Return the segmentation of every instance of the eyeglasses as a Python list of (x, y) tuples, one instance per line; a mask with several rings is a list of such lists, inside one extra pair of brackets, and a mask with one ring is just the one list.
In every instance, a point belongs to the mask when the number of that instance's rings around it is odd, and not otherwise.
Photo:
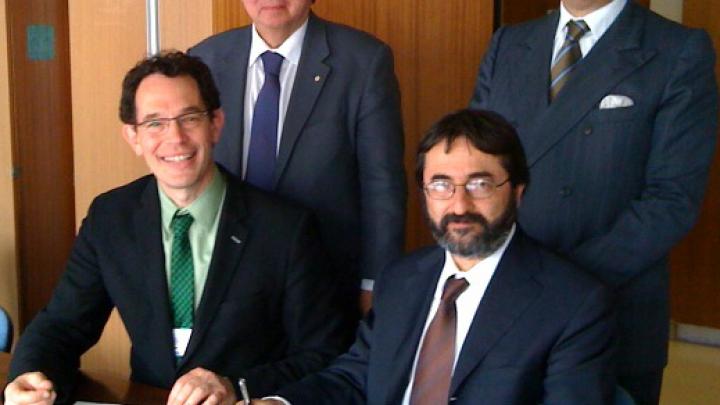
[(483, 178), (474, 178), (463, 184), (455, 184), (448, 180), (440, 179), (431, 181), (424, 186), (424, 190), (429, 197), (436, 200), (447, 200), (452, 198), (455, 193), (457, 187), (464, 187), (468, 195), (473, 199), (484, 199), (493, 195), (498, 187), (502, 186), (510, 181), (510, 177), (501, 183), (496, 183), (491, 180)]
[(205, 120), (209, 113), (209, 111), (205, 111), (191, 112), (179, 115), (175, 117), (167, 118), (152, 118), (139, 123), (134, 126), (144, 132), (151, 135), (156, 135), (166, 132), (172, 121), (176, 121), (179, 127), (183, 130), (193, 130), (199, 127)]

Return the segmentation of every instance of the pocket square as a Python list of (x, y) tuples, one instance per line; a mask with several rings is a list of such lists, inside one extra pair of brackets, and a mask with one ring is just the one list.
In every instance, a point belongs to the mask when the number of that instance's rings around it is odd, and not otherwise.
[(623, 95), (616, 95), (612, 94), (604, 97), (601, 101), (599, 107), (601, 109), (609, 109), (630, 107), (634, 105), (634, 101), (630, 97)]

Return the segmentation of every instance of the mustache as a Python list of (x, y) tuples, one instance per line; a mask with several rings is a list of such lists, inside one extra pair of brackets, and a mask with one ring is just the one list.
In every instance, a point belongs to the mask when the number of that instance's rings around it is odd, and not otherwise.
[(483, 215), (475, 213), (467, 213), (462, 215), (452, 214), (448, 214), (443, 217), (438, 227), (444, 231), (442, 232), (447, 232), (447, 228), (450, 223), (471, 224), (475, 223), (480, 225), (484, 227), (488, 227), (488, 221)]

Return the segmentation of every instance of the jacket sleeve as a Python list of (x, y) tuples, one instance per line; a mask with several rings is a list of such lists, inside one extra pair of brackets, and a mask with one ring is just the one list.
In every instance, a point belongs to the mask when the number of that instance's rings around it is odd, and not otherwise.
[(93, 237), (95, 225), (92, 206), (87, 218), (83, 222), (71, 253), (66, 269), (53, 293), (50, 302), (32, 321), (21, 336), (13, 356), (8, 377), (10, 381), (26, 372), (41, 371), (52, 381), (58, 394), (57, 403), (64, 403), (69, 400), (76, 382), (80, 356), (98, 341), (113, 305), (104, 286), (97, 260)]
[(388, 46), (384, 44), (376, 48), (375, 54), (371, 56), (357, 119), (356, 132), (360, 195), (361, 245), (361, 279), (374, 279), (378, 272), (391, 261), (401, 256), (404, 248), (405, 218), (405, 209), (407, 190), (403, 160), (404, 147), (402, 117), (399, 88), (395, 74), (392, 54)]

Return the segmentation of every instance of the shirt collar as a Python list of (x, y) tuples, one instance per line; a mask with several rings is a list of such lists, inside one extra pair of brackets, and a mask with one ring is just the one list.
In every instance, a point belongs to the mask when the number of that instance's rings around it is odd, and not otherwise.
[(217, 214), (223, 201), (227, 183), (224, 177), (217, 168), (217, 166), (214, 166), (213, 178), (211, 182), (201, 195), (187, 207), (179, 209), (165, 193), (160, 186), (158, 188), (161, 210), (161, 216), (164, 229), (169, 230), (173, 217), (178, 210), (182, 213), (188, 213), (192, 215), (194, 223), (207, 230), (211, 229), (214, 223)]
[[(445, 280), (453, 275), (459, 278), (465, 278), (470, 285), (477, 284), (488, 277), (488, 273), (493, 274), (496, 269), (498, 264), (515, 233), (516, 226), (514, 223), (507, 237), (501, 247), (499, 248), (489, 256), (480, 261), (467, 271), (464, 272), (459, 269), (452, 258), (451, 254), (447, 249), (445, 252), (445, 261), (443, 269), (441, 273), (440, 280)], [(442, 294), (442, 288), (438, 291)]]
[(278, 48), (274, 49), (270, 48), (257, 32), (254, 24), (252, 27), (252, 39), (248, 62), (248, 66), (253, 65), (263, 53), (270, 50), (283, 56), (290, 63), (297, 65), (301, 56), (302, 46), (307, 29), (308, 19), (302, 25), (281, 44)]
[(612, 0), (611, 2), (592, 12), (580, 18), (575, 17), (570, 14), (565, 7), (563, 2), (561, 2), (560, 9), (560, 16), (556, 35), (560, 36), (564, 39), (565, 35), (566, 25), (570, 20), (581, 20), (585, 21), (590, 29), (590, 33), (594, 38), (599, 38), (604, 34), (620, 13), (628, 0)]

